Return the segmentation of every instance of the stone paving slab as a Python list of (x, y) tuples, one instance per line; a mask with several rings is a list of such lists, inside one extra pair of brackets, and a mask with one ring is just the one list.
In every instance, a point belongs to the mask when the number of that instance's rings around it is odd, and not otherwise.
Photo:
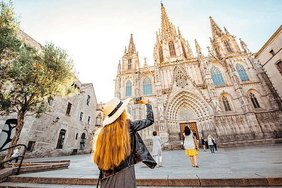
[[(10, 183), (2, 183), (1, 185), (0, 183), (0, 188), (22, 188), (20, 187), (29, 188), (93, 188), (93, 185), (89, 186), (85, 185), (62, 185), (44, 184), (38, 184), (26, 183), (22, 184)], [(143, 186), (137, 186), (137, 188), (184, 188), (182, 187), (167, 187)], [(251, 187), (254, 188), (265, 188), (262, 186), (258, 186), (260, 187)], [(281, 186), (275, 186), (275, 188), (282, 188)], [(227, 188), (225, 187), (212, 187), (215, 188)], [(234, 188), (246, 188), (244, 187), (231, 187)], [(188, 188), (197, 188), (195, 187), (185, 187)], [(201, 187), (204, 188), (211, 188), (209, 187)]]
[[(184, 150), (172, 151), (163, 151), (163, 167), (151, 169), (140, 163), (135, 166), (136, 172), (137, 184), (141, 186), (156, 186), (160, 187), (173, 186), (186, 186), (190, 187), (199, 186), (207, 187), (212, 186), (251, 186), (282, 186), (282, 144), (277, 145), (244, 147), (236, 148), (223, 148), (214, 154), (200, 150), (199, 157), (199, 164), (200, 168), (192, 168), (189, 159), (184, 155)], [(58, 157), (31, 159), (25, 161), (71, 160), (71, 163), (68, 169), (56, 170), (52, 171), (23, 174), (14, 177), (13, 183), (21, 182), (23, 184), (34, 182), (47, 184), (37, 184), (35, 185), (45, 186), (49, 183), (55, 183), (58, 181), (66, 182), (62, 186), (69, 187), (70, 185), (79, 184), (74, 187), (78, 187), (88, 182), (93, 185), (97, 178), (99, 173), (98, 169), (91, 161), (91, 155), (82, 155)], [(6, 185), (2, 183), (0, 187)], [(31, 181), (25, 181), (29, 179)]]
[[(137, 179), (151, 178), (155, 179), (174, 178), (181, 178), (190, 179), (197, 178), (201, 179), (214, 178), (239, 178), (246, 177), (251, 178), (282, 177), (282, 144), (277, 145), (244, 147), (236, 148), (219, 148), (218, 152), (212, 155), (209, 151), (205, 152), (202, 149), (199, 153), (199, 164), (200, 168), (192, 168), (189, 159), (184, 155), (184, 150), (164, 151), (163, 154), (163, 167), (151, 169), (140, 163), (135, 166), (136, 175)], [(90, 154), (86, 155), (81, 155), (45, 158), (29, 159), (26, 161), (63, 160), (71, 160), (71, 163), (68, 169), (64, 169), (52, 171), (23, 174), (19, 176), (28, 177), (61, 177), (72, 178), (70, 177), (79, 178), (97, 178), (99, 174), (98, 168), (92, 163)]]

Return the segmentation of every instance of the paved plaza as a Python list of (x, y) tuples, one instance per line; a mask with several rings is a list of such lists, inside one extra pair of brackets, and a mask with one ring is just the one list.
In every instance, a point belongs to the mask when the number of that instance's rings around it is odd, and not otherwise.
[[(199, 157), (199, 164), (200, 168), (192, 168), (189, 159), (185, 155), (183, 150), (163, 151), (163, 167), (151, 169), (140, 163), (135, 166), (136, 174), (137, 178), (141, 179), (144, 178), (154, 178), (159, 179), (168, 178), (238, 178), (245, 177), (249, 178), (268, 177), (282, 177), (282, 144), (277, 145), (265, 146), (257, 146), (233, 148), (221, 148), (214, 154), (207, 151), (200, 150)], [(68, 169), (25, 174), (19, 176), (44, 177), (64, 177), (97, 178), (99, 174), (97, 167), (92, 163), (90, 154), (88, 155), (79, 155), (58, 157), (35, 159), (28, 159), (31, 160), (72, 160)]]
[[(152, 169), (150, 169), (141, 163), (136, 165), (135, 169), (137, 179), (210, 179), (250, 178), (282, 177), (282, 144), (277, 145), (241, 147), (235, 148), (221, 148), (214, 154), (210, 153), (210, 151), (206, 151), (200, 150), (199, 157), (199, 164), (200, 168), (192, 168), (189, 159), (184, 155), (184, 150), (164, 151), (163, 154), (163, 167)], [(98, 169), (91, 161), (91, 154), (86, 155), (80, 155), (56, 157), (45, 158), (29, 159), (27, 161), (61, 160), (70, 160), (71, 162), (69, 168), (65, 169), (41, 172), (24, 174), (18, 175), (21, 177), (37, 177), (72, 178), (97, 178), (99, 173)], [(59, 187), (92, 187), (90, 186), (74, 186), (60, 185)], [(48, 185), (40, 185), (43, 187)], [(47, 187), (53, 187), (52, 185)], [(0, 185), (5, 185), (5, 183)]]

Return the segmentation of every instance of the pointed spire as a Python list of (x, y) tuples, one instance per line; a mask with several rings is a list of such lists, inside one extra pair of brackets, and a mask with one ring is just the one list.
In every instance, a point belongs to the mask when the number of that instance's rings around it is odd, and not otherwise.
[(230, 35), (229, 31), (227, 30), (225, 26), (224, 27), (225, 34)]
[(196, 39), (195, 39), (196, 53), (197, 51), (198, 56), (202, 56), (202, 53), (201, 48)]
[(127, 53), (127, 49), (125, 45), (125, 48), (124, 53), (126, 54)]
[(133, 34), (131, 34), (130, 40), (128, 48), (128, 53), (131, 54), (136, 53), (135, 45), (133, 39)]
[(181, 32), (179, 28), (180, 27), (177, 27), (178, 31), (178, 34), (181, 38), (182, 34), (181, 36)]
[(209, 37), (211, 45), (213, 42), (213, 41), (211, 37)]
[(209, 19), (210, 17), (210, 21), (212, 33), (213, 38), (215, 38), (217, 36), (221, 36), (223, 33), (221, 30), (212, 18), (210, 15)]
[(193, 57), (193, 53), (189, 43), (187, 39), (186, 42), (188, 53), (188, 57)]
[(245, 42), (240, 38), (239, 38), (241, 46), (241, 47), (245, 53), (250, 53), (250, 51), (247, 46)]
[(121, 63), (119, 59), (118, 68), (118, 73), (120, 73), (121, 69)]
[(156, 39), (158, 43), (159, 41), (159, 36), (157, 31), (156, 33)]
[(168, 17), (164, 6), (162, 2), (161, 5), (161, 21), (162, 19), (161, 28), (162, 34), (169, 35), (173, 33), (173, 30), (174, 28), (170, 22)]
[(144, 67), (148, 67), (147, 60), (147, 58), (144, 58)]

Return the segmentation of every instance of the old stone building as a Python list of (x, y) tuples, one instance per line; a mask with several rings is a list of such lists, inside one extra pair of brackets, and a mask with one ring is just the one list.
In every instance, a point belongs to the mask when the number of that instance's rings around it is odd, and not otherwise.
[[(199, 43), (195, 40), (196, 55), (192, 54), (191, 46), (181, 33), (168, 18), (164, 5), (161, 3), (161, 29), (157, 32), (154, 50), (154, 66), (149, 66), (145, 58), (144, 66), (141, 67), (138, 54), (131, 34), (129, 44), (122, 57), (122, 61), (118, 65), (117, 75), (115, 81), (115, 96), (122, 98), (144, 96), (152, 102), (155, 116), (154, 125), (140, 132), (144, 139), (150, 140), (153, 130), (157, 130), (166, 146), (170, 148), (180, 147), (184, 127), (188, 124), (198, 137), (210, 134), (216, 137), (222, 146), (227, 145), (269, 141), (274, 142), (281, 139), (282, 127), (282, 115), (272, 93), (268, 88), (259, 68), (258, 62), (242, 40), (238, 42), (235, 38), (225, 27), (223, 31), (210, 16), (211, 31), (210, 46), (208, 55), (204, 56)], [(128, 110), (134, 120), (145, 117), (145, 108), (141, 105), (129, 105)]]
[[(97, 102), (93, 84), (84, 84), (77, 80), (73, 85), (79, 92), (73, 95), (64, 97), (56, 97), (48, 100), (48, 111), (39, 117), (33, 116), (26, 116), (24, 125), (18, 143), (26, 144), (28, 148), (27, 156), (37, 157), (44, 156), (53, 156), (66, 155), (80, 153), (90, 153), (92, 144), (92, 139), (95, 127), (97, 122), (96, 113)], [(7, 147), (9, 143), (4, 144), (8, 136), (12, 138), (15, 131), (16, 119), (17, 118), (16, 114), (11, 114), (8, 116), (0, 116), (0, 147), (4, 146)], [(27, 43), (37, 48), (41, 48), (41, 45), (22, 31), (20, 34), (21, 39)]]
[(264, 70), (271, 81), (272, 85), (272, 87), (270, 84), (270, 88), (273, 89), (273, 93), (277, 92), (277, 99), (281, 103), (282, 91), (282, 24), (276, 31), (263, 46), (260, 50), (256, 53), (255, 58), (258, 59)]

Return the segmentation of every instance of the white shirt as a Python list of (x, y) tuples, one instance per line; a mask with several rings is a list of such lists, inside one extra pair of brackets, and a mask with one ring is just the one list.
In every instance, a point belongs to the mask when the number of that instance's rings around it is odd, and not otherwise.
[(153, 136), (152, 140), (153, 140), (152, 156), (153, 155), (161, 155), (161, 140), (159, 136)]
[(212, 137), (208, 137), (207, 139), (208, 141), (208, 145), (214, 145), (213, 140), (212, 142)]
[(184, 148), (187, 149), (195, 149), (195, 145), (193, 137), (193, 133), (191, 131), (190, 135), (188, 135), (186, 136), (183, 132), (184, 138)]

